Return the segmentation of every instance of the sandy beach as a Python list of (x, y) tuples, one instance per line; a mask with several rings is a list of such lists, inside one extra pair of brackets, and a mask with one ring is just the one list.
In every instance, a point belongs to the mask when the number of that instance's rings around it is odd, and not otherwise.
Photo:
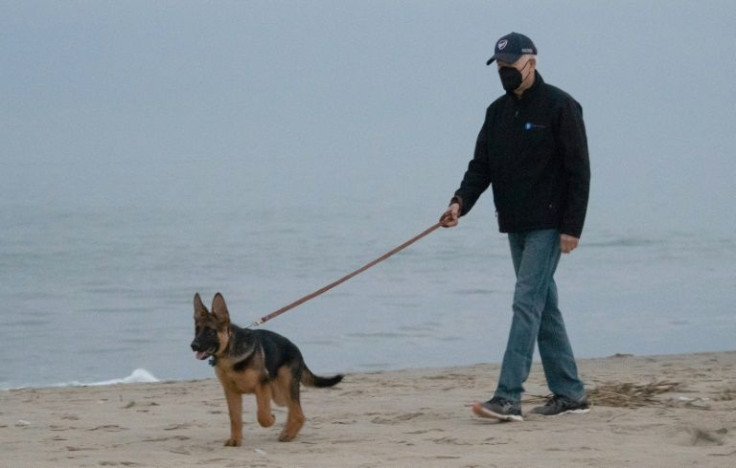
[[(264, 429), (256, 423), (254, 398), (244, 397), (244, 439), (242, 448), (223, 447), (229, 428), (226, 406), (221, 388), (215, 379), (96, 387), (25, 389), (0, 392), (0, 467), (197, 467), (618, 467), (736, 467), (736, 351), (685, 355), (643, 356), (620, 355), (578, 362), (594, 405), (590, 414), (546, 418), (527, 415), (522, 423), (497, 423), (472, 416), (469, 406), (474, 400), (487, 399), (498, 375), (498, 364), (455, 368), (411, 370), (347, 375), (343, 383), (332, 389), (304, 389), (301, 400), (308, 420), (296, 441), (284, 444), (276, 441), (286, 412), (276, 408), (277, 425)], [(536, 362), (527, 386), (523, 410), (528, 411), (547, 393), (541, 368)]]

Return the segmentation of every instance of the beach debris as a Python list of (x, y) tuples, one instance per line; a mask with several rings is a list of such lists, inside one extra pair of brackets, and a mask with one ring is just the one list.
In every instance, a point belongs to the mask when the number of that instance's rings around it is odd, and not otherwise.
[(712, 407), (710, 403), (712, 400), (709, 398), (690, 398), (686, 401), (678, 400), (684, 407), (692, 409), (705, 410), (710, 410)]
[(254, 448), (254, 453), (258, 454), (259, 455), (266, 456), (267, 454), (267, 452), (261, 449), (256, 448), (255, 450)]
[(660, 399), (656, 398), (658, 395), (674, 391), (682, 385), (678, 382), (664, 381), (659, 381), (646, 384), (626, 383), (615, 382), (601, 383), (589, 391), (588, 395), (590, 402), (596, 405), (616, 407), (635, 408), (653, 405), (658, 405), (663, 403)]
[(23, 419), (19, 419), (16, 423), (15, 426), (18, 427), (26, 427), (31, 425), (32, 424), (28, 421)]

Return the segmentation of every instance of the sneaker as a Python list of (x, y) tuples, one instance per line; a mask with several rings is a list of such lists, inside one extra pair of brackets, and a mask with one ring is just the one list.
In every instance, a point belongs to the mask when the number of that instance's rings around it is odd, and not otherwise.
[(477, 402), (473, 404), (473, 412), (479, 417), (495, 419), (502, 421), (523, 421), (521, 410), (521, 406), (519, 402), (513, 402), (501, 397), (495, 397), (484, 403)]
[(544, 406), (535, 407), (530, 413), (550, 416), (573, 413), (574, 414), (581, 414), (588, 413), (590, 409), (586, 396), (579, 400), (575, 400), (559, 395), (553, 395)]

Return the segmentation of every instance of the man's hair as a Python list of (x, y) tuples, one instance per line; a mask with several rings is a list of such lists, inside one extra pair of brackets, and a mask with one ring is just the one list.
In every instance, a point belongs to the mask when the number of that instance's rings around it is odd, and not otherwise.
[[(536, 67), (538, 63), (537, 59), (537, 55), (533, 54), (523, 54), (520, 58), (520, 60), (526, 57), (528, 57), (527, 60), (527, 62), (532, 59), (534, 59), (535, 63), (534, 67), (535, 66)], [(526, 66), (526, 63), (525, 64)]]

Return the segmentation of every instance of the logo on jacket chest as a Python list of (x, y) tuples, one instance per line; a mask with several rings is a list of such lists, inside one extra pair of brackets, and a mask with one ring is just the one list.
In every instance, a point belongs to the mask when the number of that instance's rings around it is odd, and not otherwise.
[(532, 122), (526, 122), (523, 127), (525, 131), (530, 131), (536, 129), (542, 129), (546, 128), (546, 125), (540, 124), (536, 124)]

